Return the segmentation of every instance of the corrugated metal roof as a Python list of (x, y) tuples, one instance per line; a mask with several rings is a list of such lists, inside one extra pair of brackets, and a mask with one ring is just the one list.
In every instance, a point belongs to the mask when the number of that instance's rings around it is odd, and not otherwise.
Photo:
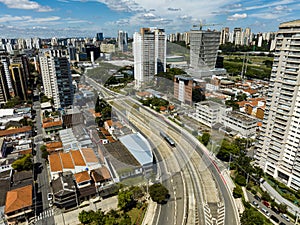
[(137, 160), (141, 165), (145, 165), (153, 162), (153, 156), (150, 144), (149, 143), (140, 133), (134, 133), (132, 134), (126, 135), (122, 137), (119, 138), (119, 139), (122, 143), (130, 152)]

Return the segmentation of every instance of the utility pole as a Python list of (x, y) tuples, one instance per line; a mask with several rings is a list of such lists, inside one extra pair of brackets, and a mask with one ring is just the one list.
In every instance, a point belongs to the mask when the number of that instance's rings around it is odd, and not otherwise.
[(230, 155), (228, 167), (228, 171), (230, 171), (230, 167), (231, 159), (231, 152)]

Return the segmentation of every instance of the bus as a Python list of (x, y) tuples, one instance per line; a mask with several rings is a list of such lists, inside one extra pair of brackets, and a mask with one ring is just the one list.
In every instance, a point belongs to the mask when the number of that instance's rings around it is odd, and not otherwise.
[(176, 146), (175, 143), (172, 138), (171, 138), (166, 134), (162, 131), (161, 130), (160, 134), (168, 143), (170, 146), (175, 147)]

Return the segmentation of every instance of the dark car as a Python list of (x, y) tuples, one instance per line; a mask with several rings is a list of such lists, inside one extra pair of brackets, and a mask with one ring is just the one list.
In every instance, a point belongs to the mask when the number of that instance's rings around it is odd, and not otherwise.
[(261, 198), (259, 196), (255, 195), (254, 198), (259, 201), (261, 201)]
[(287, 225), (283, 222), (280, 222), (279, 225)]
[(277, 223), (279, 222), (279, 219), (273, 215), (272, 216), (271, 214), (270, 219)]
[(280, 214), (279, 210), (275, 207), (273, 207), (272, 205), (271, 210), (277, 214)]

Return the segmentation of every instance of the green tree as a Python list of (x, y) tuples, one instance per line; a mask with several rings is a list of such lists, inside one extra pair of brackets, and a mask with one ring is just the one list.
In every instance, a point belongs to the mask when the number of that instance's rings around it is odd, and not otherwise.
[(129, 189), (131, 190), (133, 195), (132, 195), (134, 200), (137, 201), (143, 197), (144, 196), (144, 192), (141, 187), (137, 186), (134, 186)]
[(43, 144), (40, 148), (41, 151), (46, 151), (47, 149), (48, 148), (44, 145)]
[(242, 215), (241, 220), (241, 225), (260, 225), (269, 224), (267, 223), (265, 218), (261, 213), (256, 210), (252, 208), (248, 209), (245, 209), (245, 210)]
[(208, 142), (209, 144), (210, 138), (210, 134), (206, 132), (205, 131), (201, 137), (201, 143), (203, 143), (203, 145), (207, 146)]
[(83, 224), (89, 224), (93, 222), (95, 214), (95, 212), (90, 210), (91, 211), (86, 211), (84, 210), (80, 212), (78, 216), (79, 221)]
[(128, 225), (132, 224), (131, 219), (128, 214), (125, 213), (119, 222), (118, 225)]
[(263, 192), (261, 198), (263, 200), (267, 201), (271, 201), (272, 199), (268, 192)]
[(31, 170), (33, 166), (33, 165), (31, 157), (31, 154), (26, 154), (22, 156), (18, 159), (12, 163), (13, 170), (14, 169), (18, 171), (29, 170)]
[(278, 204), (278, 208), (281, 213), (286, 213), (287, 211), (287, 205), (286, 205), (282, 203), (279, 205)]
[(235, 177), (235, 181), (238, 185), (242, 186), (246, 186), (246, 181), (245, 177), (239, 174)]
[(122, 190), (124, 191), (119, 191), (118, 196), (118, 207), (123, 210), (126, 211), (130, 210), (134, 204), (133, 194), (132, 191), (128, 190)]
[(240, 186), (236, 186), (233, 190), (233, 197), (236, 198), (241, 198), (243, 196), (243, 192), (241, 187)]
[(149, 193), (152, 200), (158, 203), (164, 203), (167, 198), (168, 198), (169, 194), (169, 192), (167, 188), (161, 184), (160, 183), (156, 183), (156, 184), (151, 185), (149, 189)]

